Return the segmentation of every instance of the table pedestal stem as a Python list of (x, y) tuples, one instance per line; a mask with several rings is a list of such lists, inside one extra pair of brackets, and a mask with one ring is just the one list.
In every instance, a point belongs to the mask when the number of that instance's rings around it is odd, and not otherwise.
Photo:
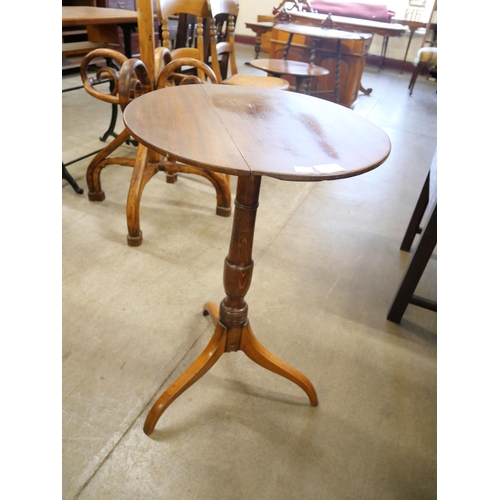
[(232, 233), (229, 250), (224, 266), (224, 286), (226, 294), (219, 308), (213, 303), (205, 304), (203, 313), (211, 317), (215, 327), (215, 331), (210, 341), (203, 351), (185, 372), (179, 376), (154, 404), (147, 416), (143, 431), (148, 435), (152, 433), (159, 418), (170, 404), (209, 370), (224, 352), (243, 351), (248, 357), (261, 366), (294, 382), (306, 392), (312, 406), (316, 406), (318, 402), (316, 392), (309, 379), (300, 372), (271, 353), (259, 342), (253, 333), (248, 318), (248, 306), (244, 298), (250, 287), (253, 268), (252, 252), (253, 240), (261, 180), (261, 176), (240, 176), (238, 180)]

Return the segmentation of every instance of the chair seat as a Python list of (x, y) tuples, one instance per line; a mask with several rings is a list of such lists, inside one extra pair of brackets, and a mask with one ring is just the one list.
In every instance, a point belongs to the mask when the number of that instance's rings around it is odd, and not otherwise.
[(417, 65), (420, 63), (425, 63), (430, 64), (437, 65), (437, 47), (424, 47), (418, 50), (417, 55), (414, 61), (414, 64)]
[(274, 77), (265, 77), (261, 76), (240, 74), (236, 74), (228, 78), (222, 82), (223, 84), (243, 86), (249, 86), (254, 87), (275, 89), (282, 90), (288, 90), (290, 86), (289, 82), (285, 79)]

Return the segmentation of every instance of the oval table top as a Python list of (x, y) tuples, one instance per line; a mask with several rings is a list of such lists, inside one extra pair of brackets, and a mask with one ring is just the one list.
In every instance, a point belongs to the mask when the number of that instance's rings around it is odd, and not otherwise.
[(155, 151), (179, 161), (211, 171), (240, 176), (260, 175), (295, 181), (320, 181), (351, 177), (371, 170), (383, 163), (390, 153), (391, 145), (387, 133), (367, 119), (344, 107), (318, 98), (286, 91), (225, 85), (199, 84), (166, 88), (145, 94), (131, 102), (124, 111), (123, 117), (126, 129), (140, 142)]
[(249, 64), (254, 67), (275, 75), (287, 75), (307, 77), (318, 77), (330, 74), (329, 70), (320, 66), (310, 64), (301, 61), (278, 59), (259, 59), (250, 60)]

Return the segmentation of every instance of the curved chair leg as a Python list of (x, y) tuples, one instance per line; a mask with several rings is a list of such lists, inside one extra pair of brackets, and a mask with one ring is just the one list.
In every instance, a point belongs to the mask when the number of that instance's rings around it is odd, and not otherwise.
[(105, 199), (105, 195), (101, 187), (100, 178), (100, 174), (105, 165), (102, 164), (103, 160), (127, 140), (130, 136), (127, 130), (125, 128), (112, 142), (96, 154), (88, 166), (86, 175), (88, 188), (88, 197), (90, 201), (102, 201)]
[(216, 191), (216, 215), (224, 217), (229, 217), (231, 214), (231, 194), (230, 190), (229, 183), (225, 175), (219, 173), (213, 172), (207, 172), (208, 175), (204, 175), (213, 185)]
[(242, 328), (242, 334), (240, 348), (248, 357), (261, 366), (293, 382), (303, 389), (309, 398), (311, 406), (317, 406), (318, 400), (316, 392), (311, 382), (307, 377), (287, 363), (283, 361), (267, 350), (257, 339), (253, 333), (249, 323)]
[(126, 212), (128, 231), (127, 242), (129, 246), (140, 246), (142, 243), (142, 232), (140, 228), (140, 202), (144, 188), (148, 181), (158, 172), (159, 166), (158, 161), (149, 162), (151, 156), (156, 154), (150, 152), (148, 148), (141, 144), (139, 144), (137, 152), (133, 171), (129, 188), (126, 208)]
[(214, 172), (210, 172), (201, 168), (191, 166), (171, 161), (161, 162), (161, 168), (165, 170), (172, 180), (177, 172), (182, 172), (202, 176), (211, 182), (216, 191), (216, 200), (217, 204), (216, 209), (216, 215), (227, 217), (231, 216), (231, 194), (228, 180), (225, 175)]
[(153, 431), (158, 420), (170, 404), (186, 390), (204, 375), (216, 362), (225, 351), (226, 340), (227, 336), (227, 329), (219, 324), (216, 329), (210, 341), (198, 358), (191, 364), (189, 368), (178, 377), (160, 397), (155, 403), (149, 412), (144, 425), (143, 429), (146, 435), (150, 435)]

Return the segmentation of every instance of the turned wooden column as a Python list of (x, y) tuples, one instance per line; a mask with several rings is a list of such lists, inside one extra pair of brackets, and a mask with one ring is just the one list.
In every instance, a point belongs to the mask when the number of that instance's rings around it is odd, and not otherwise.
[[(219, 314), (221, 323), (229, 329), (236, 327), (242, 327), (247, 322), (248, 314), (248, 306), (244, 299), (250, 287), (254, 264), (252, 258), (252, 252), (254, 232), (261, 181), (261, 176), (240, 176), (238, 180), (234, 210), (233, 227), (230, 244), (229, 251), (224, 263), (223, 283), (226, 295), (220, 305)], [(233, 347), (233, 342), (229, 339), (228, 346)], [(239, 349), (239, 340), (238, 345), (234, 345), (234, 350)]]

